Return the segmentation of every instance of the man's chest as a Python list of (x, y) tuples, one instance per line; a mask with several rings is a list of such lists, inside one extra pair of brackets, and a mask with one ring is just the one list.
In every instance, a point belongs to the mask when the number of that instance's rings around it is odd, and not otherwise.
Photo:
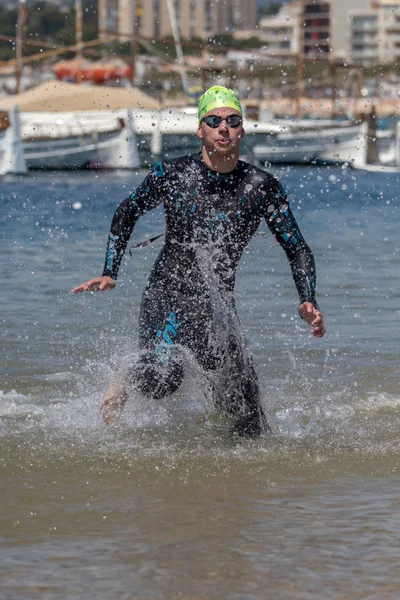
[(207, 185), (199, 181), (189, 181), (182, 185), (171, 185), (166, 196), (165, 203), (167, 218), (174, 220), (182, 224), (186, 221), (201, 227), (214, 227), (222, 223), (227, 227), (229, 223), (233, 228), (242, 226), (258, 217), (258, 208), (257, 204), (248, 192), (238, 181), (237, 187), (234, 182), (229, 182), (229, 185)]

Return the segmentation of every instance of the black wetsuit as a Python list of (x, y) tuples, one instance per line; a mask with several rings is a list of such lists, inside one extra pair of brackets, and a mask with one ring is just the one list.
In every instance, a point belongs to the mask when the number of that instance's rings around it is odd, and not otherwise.
[(143, 393), (155, 398), (160, 398), (173, 392), (179, 387), (183, 377), (183, 366), (177, 347), (188, 350), (211, 379), (216, 403), (237, 417), (238, 433), (260, 433), (265, 421), (260, 404), (257, 378), (242, 335), (233, 297), (236, 270), (243, 251), (257, 230), (263, 217), (289, 259), (300, 302), (309, 301), (315, 305), (315, 269), (313, 256), (300, 232), (289, 206), (285, 192), (277, 179), (266, 172), (242, 161), (229, 174), (219, 174), (209, 170), (199, 154), (158, 163), (134, 193), (120, 204), (114, 215), (108, 241), (104, 274), (116, 279), (123, 254), (135, 224), (142, 215), (159, 205), (164, 204), (166, 224), (165, 243), (153, 267), (142, 299), (140, 315), (140, 339), (141, 359), (131, 370), (131, 379)]

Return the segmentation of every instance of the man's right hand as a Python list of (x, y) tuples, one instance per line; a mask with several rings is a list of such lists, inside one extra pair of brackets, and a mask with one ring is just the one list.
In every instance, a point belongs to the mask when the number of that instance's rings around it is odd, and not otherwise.
[(316, 337), (320, 338), (324, 336), (325, 332), (326, 331), (322, 313), (310, 302), (306, 301), (299, 306), (299, 313), (306, 323), (313, 327), (312, 334)]
[(101, 277), (93, 278), (85, 283), (77, 286), (72, 289), (69, 293), (79, 293), (89, 291), (104, 291), (112, 289), (116, 286), (116, 281), (108, 276), (103, 276)]

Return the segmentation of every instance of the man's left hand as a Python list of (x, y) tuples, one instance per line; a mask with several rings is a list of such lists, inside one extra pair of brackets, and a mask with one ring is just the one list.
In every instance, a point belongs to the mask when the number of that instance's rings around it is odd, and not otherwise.
[(325, 326), (322, 313), (316, 308), (315, 308), (311, 302), (303, 302), (299, 307), (299, 313), (303, 320), (307, 323), (313, 328), (312, 333), (316, 337), (323, 337), (325, 333)]

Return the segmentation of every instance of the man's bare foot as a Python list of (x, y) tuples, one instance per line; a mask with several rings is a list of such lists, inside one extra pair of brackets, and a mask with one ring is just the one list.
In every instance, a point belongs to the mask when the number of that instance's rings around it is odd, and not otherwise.
[(117, 386), (110, 385), (101, 403), (99, 408), (105, 422), (109, 425), (115, 425), (118, 421), (124, 405), (126, 403), (128, 396), (127, 392), (121, 385)]

